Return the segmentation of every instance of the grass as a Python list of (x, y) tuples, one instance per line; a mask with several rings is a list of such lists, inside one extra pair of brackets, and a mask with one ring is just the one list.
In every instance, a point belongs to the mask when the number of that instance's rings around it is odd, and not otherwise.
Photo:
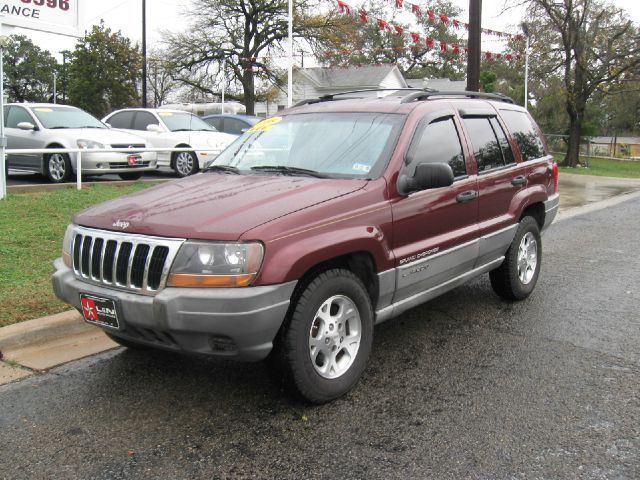
[(125, 186), (101, 185), (88, 186), (79, 191), (72, 189), (65, 189), (48, 192), (9, 195), (7, 199), (0, 201), (0, 327), (68, 310), (70, 307), (57, 299), (52, 290), (50, 277), (53, 269), (52, 264), (53, 260), (61, 255), (61, 246), (65, 230), (75, 212), (97, 203), (149, 187), (149, 183), (138, 182)]
[[(640, 178), (640, 161), (627, 161), (606, 159), (594, 158), (589, 158), (587, 163), (590, 166), (577, 168), (559, 167), (560, 172), (576, 174), (600, 176), (626, 178)], [(564, 157), (561, 155), (554, 155), (559, 163)], [(586, 159), (580, 158), (582, 162)]]

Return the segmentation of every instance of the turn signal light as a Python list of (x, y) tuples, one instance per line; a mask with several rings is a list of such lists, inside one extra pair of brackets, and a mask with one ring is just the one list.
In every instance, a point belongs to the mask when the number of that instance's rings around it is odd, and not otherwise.
[(557, 193), (558, 191), (558, 178), (559, 174), (558, 170), (558, 166), (557, 162), (554, 162), (553, 164), (553, 168), (554, 188), (554, 193)]
[(256, 274), (224, 275), (183, 274), (181, 273), (175, 273), (169, 275), (167, 282), (167, 286), (174, 287), (193, 287), (197, 288), (220, 287), (244, 287), (250, 285)]

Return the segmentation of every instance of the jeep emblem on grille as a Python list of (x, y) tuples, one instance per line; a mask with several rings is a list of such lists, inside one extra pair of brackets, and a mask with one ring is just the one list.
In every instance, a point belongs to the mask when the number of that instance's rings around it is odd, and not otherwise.
[(125, 230), (130, 224), (130, 223), (125, 221), (119, 220), (115, 221), (112, 226), (116, 228), (120, 228), (123, 230)]

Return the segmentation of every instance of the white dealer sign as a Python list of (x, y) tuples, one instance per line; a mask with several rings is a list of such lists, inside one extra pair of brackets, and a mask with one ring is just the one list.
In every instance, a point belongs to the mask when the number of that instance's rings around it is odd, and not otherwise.
[(0, 23), (13, 26), (54, 33), (75, 36), (79, 35), (80, 17), (79, 5), (82, 0), (0, 0)]

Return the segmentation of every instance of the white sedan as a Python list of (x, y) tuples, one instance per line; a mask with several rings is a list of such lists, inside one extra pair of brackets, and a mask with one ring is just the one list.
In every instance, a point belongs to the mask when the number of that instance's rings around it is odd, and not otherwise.
[(219, 132), (198, 117), (190, 113), (177, 110), (131, 108), (114, 111), (102, 120), (113, 128), (135, 134), (144, 138), (149, 145), (155, 148), (185, 148), (190, 150), (179, 152), (158, 152), (158, 167), (172, 167), (181, 178), (195, 173), (216, 157), (228, 145), (235, 140), (236, 136)]

